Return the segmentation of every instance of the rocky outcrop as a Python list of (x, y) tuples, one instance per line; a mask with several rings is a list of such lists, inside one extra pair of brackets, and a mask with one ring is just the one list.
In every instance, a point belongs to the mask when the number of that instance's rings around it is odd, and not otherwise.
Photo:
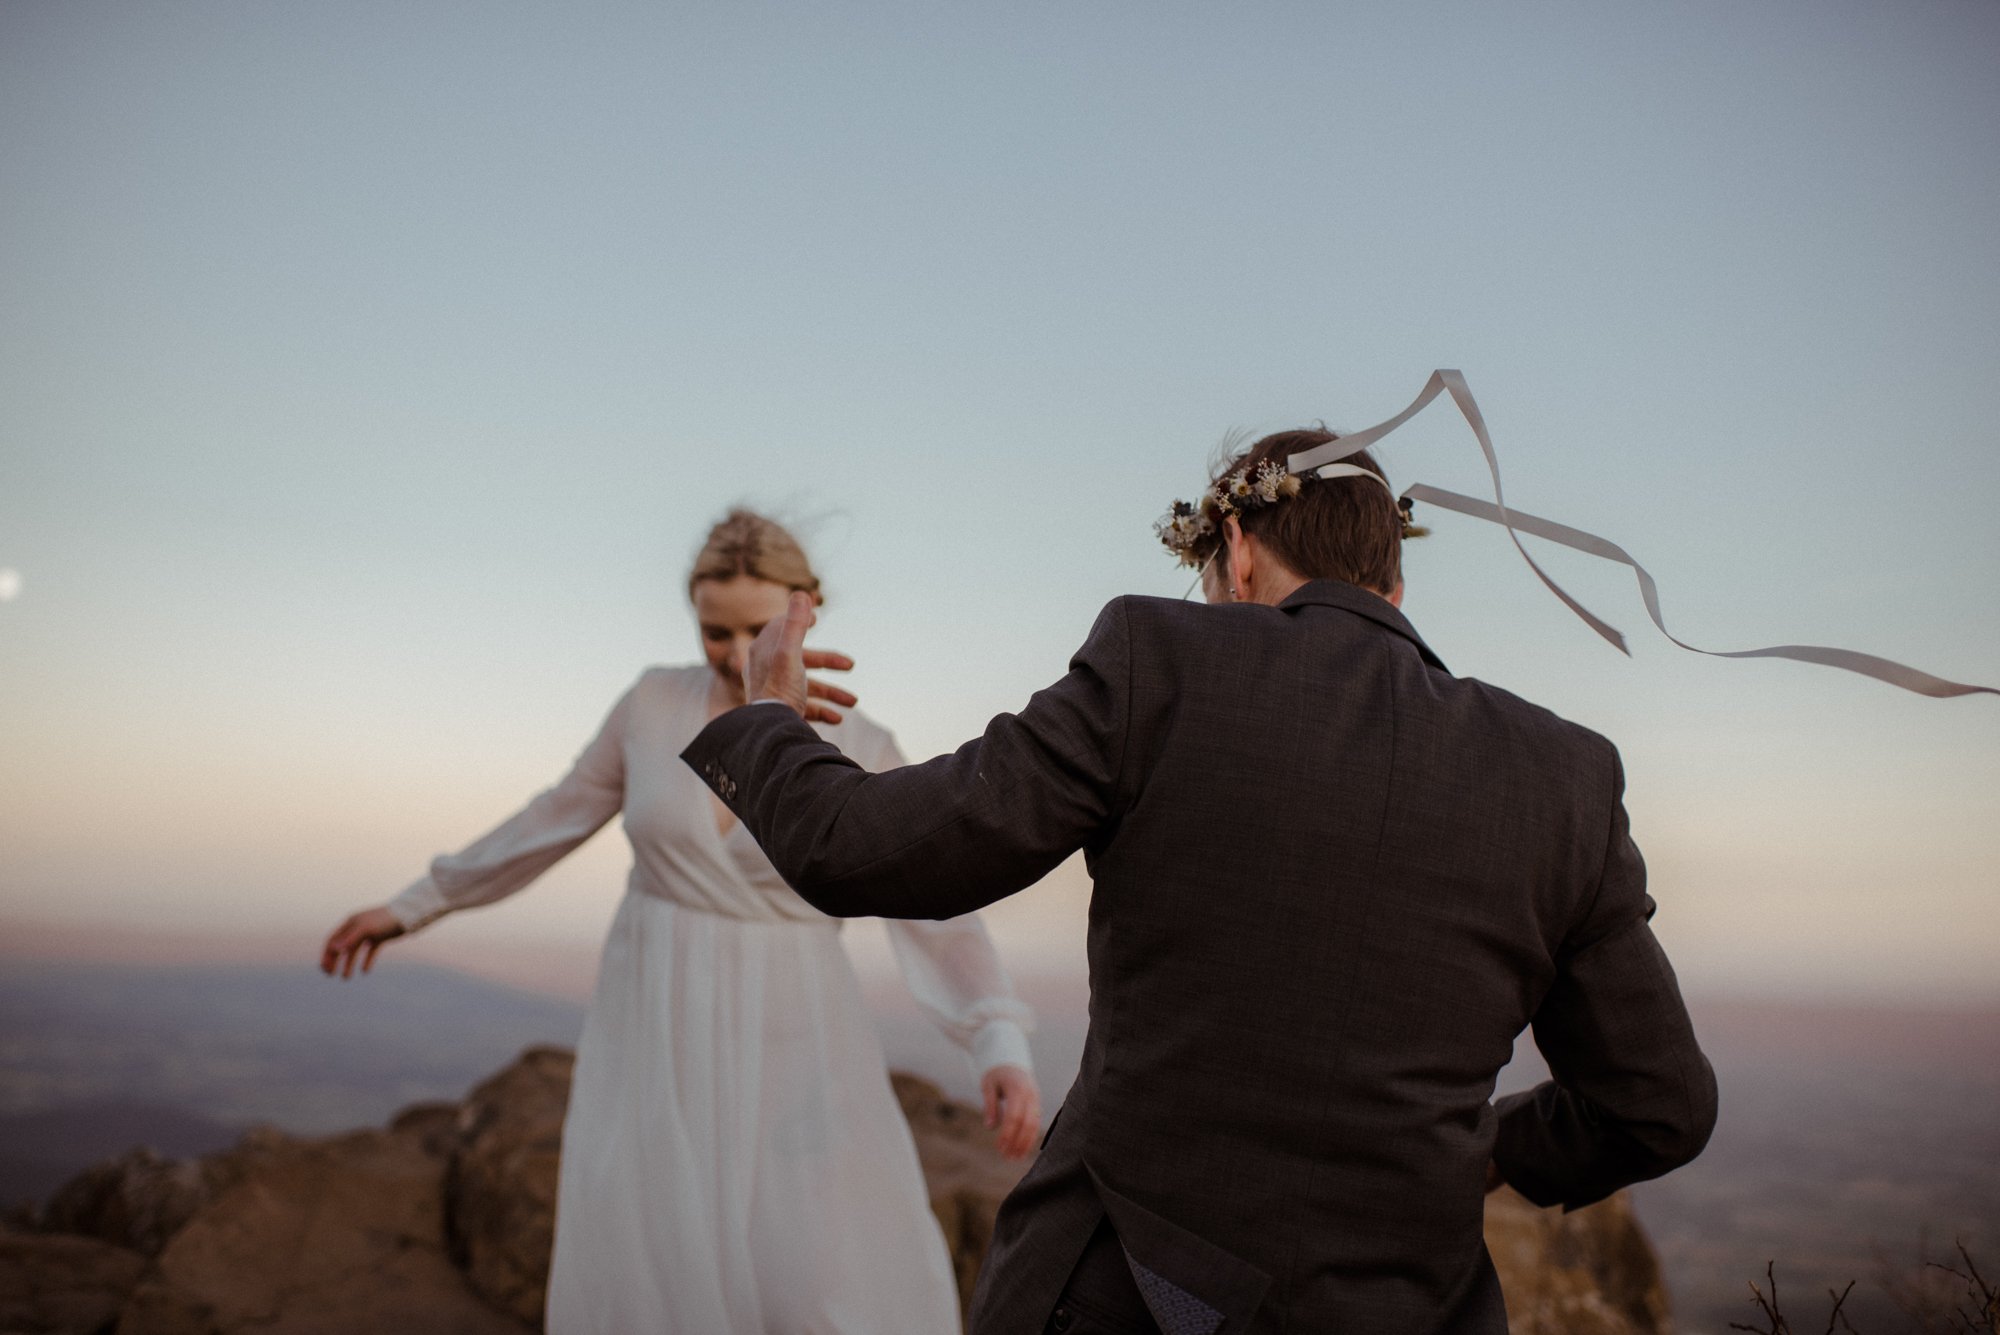
[(139, 1282), (148, 1262), (138, 1253), (86, 1237), (21, 1233), (0, 1234), (0, 1330), (21, 1335), (60, 1335), (111, 1330)]
[[(176, 1163), (139, 1150), (89, 1170), (52, 1197), (31, 1232), (0, 1232), (0, 1331), (134, 1335), (317, 1335), (360, 1330), (451, 1335), (518, 1335), (539, 1327), (553, 1230), (557, 1160), (573, 1057), (566, 1050), (534, 1047), (457, 1103), (408, 1108), (386, 1128), (312, 1140), (258, 1130), (221, 1155)], [(1516, 1335), (1664, 1335), (1670, 1329), (1657, 1260), (1622, 1196), (1570, 1215), (1540, 1210), (1505, 1190), (1489, 1198), (1486, 1230)], [(895, 1092), (910, 1125), (962, 1292), (968, 1295), (989, 1245), (997, 1206), (1024, 1168), (999, 1156), (978, 1114), (915, 1077), (895, 1075)]]
[(1484, 1235), (1501, 1280), (1513, 1335), (1667, 1335), (1673, 1329), (1660, 1262), (1623, 1193), (1572, 1213), (1541, 1209), (1504, 1187), (1488, 1198)]
[(174, 1335), (193, 1330), (307, 1332), (406, 1329), (465, 1335), (502, 1335), (523, 1329), (481, 1301), (446, 1252), (442, 1201), (446, 1162), (424, 1145), (421, 1131), (389, 1129), (276, 1146), (195, 1214), (164, 1248), (119, 1327), (120, 1335)]
[(568, 1049), (530, 1048), (519, 1060), (472, 1090), (456, 1120), (456, 1144), (445, 1192), (445, 1209), (454, 1258), (464, 1267), (469, 1284), (487, 1301), (526, 1325), (540, 1326), (553, 1236), (560, 1141), (574, 1059)]
[[(253, 1330), (278, 1335), (315, 1335), (362, 1330), (438, 1332), (442, 1335), (519, 1335), (533, 1328), (483, 1300), (446, 1247), (446, 1178), (458, 1147), (456, 1104), (410, 1109), (386, 1129), (319, 1139), (294, 1139), (270, 1130), (254, 1131), (230, 1152), (176, 1165), (139, 1151), (88, 1171), (56, 1194), (38, 1223), (43, 1233), (5, 1237), (12, 1252), (0, 1254), (0, 1330), (155, 1335), (226, 1335)], [(42, 1276), (68, 1276), (54, 1288)]]
[(963, 1310), (967, 1306), (982, 1262), (990, 1244), (997, 1207), (1026, 1170), (1026, 1161), (1009, 1161), (998, 1153), (978, 1111), (946, 1098), (937, 1087), (914, 1076), (894, 1072), (891, 1079), (900, 1105), (910, 1123), (929, 1193), (931, 1209), (937, 1217), (952, 1258)]
[(84, 1236), (149, 1255), (156, 1255), (211, 1194), (209, 1172), (201, 1161), (163, 1159), (148, 1148), (136, 1148), (121, 1157), (90, 1168), (61, 1188), (44, 1208), (40, 1226), (49, 1231)]

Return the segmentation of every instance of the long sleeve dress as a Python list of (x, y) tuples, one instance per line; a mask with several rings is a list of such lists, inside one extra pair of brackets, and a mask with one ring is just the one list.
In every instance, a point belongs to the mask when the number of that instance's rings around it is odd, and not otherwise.
[[(390, 908), (412, 930), (450, 911), (491, 902), (520, 890), (620, 812), (635, 855), (627, 892), (615, 915), (581, 1038), (564, 1132), (546, 1325), (552, 1335), (647, 1331), (715, 1335), (922, 1335), (959, 1329), (954, 1279), (906, 1125), (884, 1076), (885, 1060), (833, 920), (794, 894), (739, 823), (720, 831), (708, 791), (678, 755), (706, 722), (710, 668), (651, 668), (626, 692), (565, 778), (461, 852), (440, 857)], [(1028, 1062), (1027, 1017), (981, 925), (971, 916), (943, 922), (890, 922), (896, 958), (914, 998), (981, 1069)], [(854, 711), (821, 734), (871, 771), (905, 763), (888, 731)]]

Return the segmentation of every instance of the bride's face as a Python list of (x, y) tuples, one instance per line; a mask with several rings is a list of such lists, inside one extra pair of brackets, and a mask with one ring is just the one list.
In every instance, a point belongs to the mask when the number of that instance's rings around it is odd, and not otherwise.
[(787, 586), (741, 574), (728, 580), (703, 579), (694, 585), (692, 600), (706, 662), (738, 700), (743, 692), (743, 669), (749, 645), (768, 622), (785, 616), (790, 592)]

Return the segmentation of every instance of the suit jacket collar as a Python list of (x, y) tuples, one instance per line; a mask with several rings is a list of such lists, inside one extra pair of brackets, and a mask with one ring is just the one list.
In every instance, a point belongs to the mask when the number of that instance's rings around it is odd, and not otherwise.
[(1372, 592), (1342, 581), (1322, 579), (1308, 581), (1279, 604), (1280, 610), (1288, 611), (1297, 607), (1310, 605), (1329, 606), (1364, 617), (1402, 636), (1416, 646), (1426, 663), (1442, 671), (1449, 671), (1438, 656), (1426, 645), (1407, 618), (1384, 598)]

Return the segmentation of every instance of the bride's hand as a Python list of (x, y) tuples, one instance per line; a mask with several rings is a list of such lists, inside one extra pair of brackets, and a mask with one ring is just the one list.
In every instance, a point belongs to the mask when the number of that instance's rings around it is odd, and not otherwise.
[(808, 721), (841, 722), (841, 714), (823, 701), (849, 708), (857, 702), (854, 694), (806, 675), (806, 669), (849, 670), (853, 665), (852, 660), (836, 652), (804, 649), (804, 636), (816, 619), (810, 595), (796, 591), (790, 596), (786, 617), (769, 621), (747, 651), (744, 683), (746, 703), (770, 698), (783, 702)]
[(350, 916), (331, 933), (323, 947), (320, 966), (324, 973), (347, 978), (352, 976), (357, 963), (364, 973), (370, 970), (376, 954), (384, 943), (404, 934), (405, 928), (386, 906), (365, 909)]
[(981, 1082), (986, 1125), (996, 1130), (996, 1144), (1006, 1158), (1022, 1158), (1032, 1151), (1040, 1126), (1040, 1107), (1038, 1087), (1032, 1074), (1016, 1065), (1007, 1064), (994, 1067), (986, 1072)]

